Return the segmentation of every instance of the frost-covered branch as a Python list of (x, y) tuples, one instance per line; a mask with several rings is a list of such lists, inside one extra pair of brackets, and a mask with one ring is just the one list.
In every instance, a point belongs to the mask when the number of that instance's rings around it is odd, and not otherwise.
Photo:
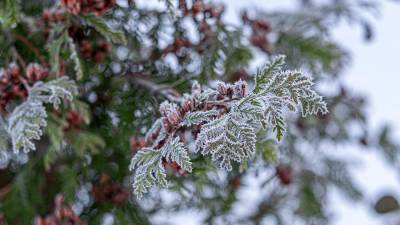
[[(233, 84), (227, 84), (223, 82), (218, 83), (216, 89), (202, 89), (198, 83), (194, 82), (191, 94), (184, 94), (177, 103), (163, 102), (160, 106), (161, 118), (156, 121), (148, 132), (145, 139), (149, 147), (142, 149), (133, 157), (130, 168), (135, 171), (134, 191), (136, 195), (141, 196), (153, 185), (157, 183), (166, 187), (166, 174), (161, 160), (178, 163), (184, 170), (191, 172), (191, 167), (181, 165), (183, 157), (187, 165), (191, 163), (184, 146), (183, 141), (179, 137), (179, 131), (196, 128), (197, 132), (195, 153), (200, 153), (204, 155), (211, 155), (212, 160), (228, 171), (232, 170), (232, 160), (240, 163), (251, 158), (255, 152), (256, 138), (256, 132), (261, 129), (272, 129), (276, 134), (276, 139), (281, 140), (286, 128), (284, 117), (285, 111), (295, 111), (299, 108), (303, 116), (319, 113), (324, 114), (328, 112), (326, 104), (321, 97), (312, 88), (313, 84), (309, 77), (298, 71), (283, 70), (284, 56), (277, 56), (255, 75), (255, 86), (252, 91), (248, 91), (248, 84), (244, 81), (239, 81)], [(169, 156), (165, 156), (165, 148), (168, 148)]]
[[(71, 101), (74, 95), (76, 95), (78, 91), (74, 81), (71, 80), (67, 77), (62, 77), (45, 83), (43, 82), (37, 82), (34, 86), (30, 88), (29, 95), (26, 101), (16, 107), (8, 117), (6, 122), (2, 122), (5, 128), (3, 129), (7, 134), (6, 136), (3, 131), (3, 137), (8, 136), (7, 139), (11, 139), (12, 147), (13, 151), (17, 153), (22, 149), (25, 153), (36, 149), (33, 140), (39, 140), (43, 132), (43, 128), (47, 125), (47, 113), (44, 104), (47, 103), (53, 104), (54, 108), (58, 108), (62, 101), (63, 100)], [(3, 147), (8, 144), (5, 140), (0, 147), (1, 150)]]

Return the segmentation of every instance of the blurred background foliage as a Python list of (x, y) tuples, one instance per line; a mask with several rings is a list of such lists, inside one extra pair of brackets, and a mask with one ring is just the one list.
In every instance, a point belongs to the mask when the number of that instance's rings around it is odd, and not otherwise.
[[(45, 137), (38, 144), (38, 150), (28, 154), (2, 151), (0, 163), (0, 224), (47, 224), (42, 219), (63, 207), (70, 210), (88, 224), (174, 224), (154, 219), (163, 215), (191, 210), (199, 212), (204, 224), (291, 224), (294, 220), (307, 224), (329, 224), (331, 216), (326, 212), (330, 203), (326, 196), (334, 189), (340, 190), (343, 195), (355, 201), (362, 201), (363, 194), (353, 181), (348, 169), (352, 162), (334, 155), (330, 146), (357, 145), (382, 153), (394, 169), (398, 169), (400, 157), (398, 144), (392, 139), (390, 127), (384, 126), (379, 130), (370, 130), (365, 112), (367, 107), (364, 97), (342, 84), (341, 75), (352, 59), (350, 53), (332, 38), (332, 30), (343, 21), (362, 27), (364, 41), (371, 41), (374, 31), (367, 18), (379, 12), (379, 5), (371, 0), (293, 1), (293, 10), (262, 11), (251, 8), (242, 10), (240, 25), (228, 24), (224, 18), (225, 7), (221, 2), (194, 0), (167, 0), (158, 2), (161, 7), (140, 7), (132, 0), (120, 0), (105, 12), (93, 11), (102, 15), (66, 13), (60, 2), (51, 0), (27, 1), (1, 0), (0, 5), (0, 67), (6, 68), (15, 61), (23, 70), (26, 63), (39, 63), (52, 71), (48, 79), (63, 73), (77, 79), (80, 89), (79, 97), (69, 106), (57, 111), (51, 111)], [(253, 161), (249, 161), (245, 168), (239, 166), (229, 173), (219, 170), (205, 157), (193, 155), (193, 174), (181, 174), (172, 168), (168, 168), (171, 186), (167, 191), (154, 188), (141, 201), (131, 194), (132, 175), (128, 170), (129, 161), (140, 145), (143, 135), (158, 116), (158, 105), (169, 96), (188, 91), (193, 80), (212, 86), (216, 79), (232, 82), (241, 79), (251, 81), (255, 71), (249, 69), (252, 62), (266, 60), (274, 54), (286, 54), (289, 67), (302, 69), (311, 75), (328, 103), (329, 115), (303, 118), (296, 115), (290, 115), (288, 131), (282, 142), (277, 143), (268, 132), (257, 144), (257, 153)], [(398, 210), (398, 201), (389, 195), (379, 200), (375, 207), (377, 212), (384, 213)], [(19, 100), (3, 106), (1, 113), (6, 116)], [(249, 191), (257, 194), (257, 200), (247, 205), (246, 195)], [(71, 219), (58, 224), (79, 224)], [(106, 5), (114, 1), (98, 0)]]

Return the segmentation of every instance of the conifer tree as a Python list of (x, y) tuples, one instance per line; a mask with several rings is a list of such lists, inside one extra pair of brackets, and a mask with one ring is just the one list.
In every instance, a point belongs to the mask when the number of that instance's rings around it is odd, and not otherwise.
[[(346, 161), (334, 157), (322, 147), (328, 143), (338, 144), (352, 143), (381, 150), (393, 165), (399, 164), (398, 145), (391, 140), (389, 130), (386, 126), (380, 131), (368, 131), (364, 99), (341, 84), (340, 76), (351, 55), (333, 39), (330, 31), (344, 19), (364, 28), (366, 41), (372, 37), (372, 29), (364, 15), (379, 9), (373, 1), (292, 1), (298, 7), (292, 11), (242, 11), (240, 25), (231, 25), (225, 21), (225, 5), (212, 1), (195, 0), (159, 1), (163, 9), (144, 7), (140, 0), (49, 0), (35, 1), (3, 0), (0, 5), (0, 225), (22, 224), (49, 225), (116, 224), (170, 224), (156, 219), (161, 215), (197, 210), (202, 211), (201, 224), (265, 224), (267, 220), (275, 224), (290, 224), (295, 219), (311, 224), (329, 223), (327, 194), (334, 186), (351, 199), (363, 200), (362, 192), (353, 183)], [(257, 189), (259, 197), (250, 210), (246, 210), (243, 192), (250, 188)], [(331, 81), (334, 91), (324, 92), (318, 85)], [(257, 57), (265, 60), (254, 72), (250, 66)], [(360, 136), (354, 136), (349, 129), (355, 126), (364, 132)]]

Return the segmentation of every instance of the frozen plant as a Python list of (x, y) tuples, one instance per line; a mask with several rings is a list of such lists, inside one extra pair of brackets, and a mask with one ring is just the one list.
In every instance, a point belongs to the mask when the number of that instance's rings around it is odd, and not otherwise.
[(47, 125), (47, 113), (44, 104), (48, 103), (52, 104), (57, 109), (63, 100), (71, 101), (78, 91), (75, 82), (71, 80), (66, 76), (44, 83), (40, 81), (35, 83), (29, 90), (29, 94), (27, 100), (15, 108), (5, 122), (3, 118), (0, 118), (0, 149), (5, 149), (8, 144), (8, 139), (11, 139), (13, 152), (18, 153), (21, 149), (26, 153), (36, 148), (32, 140), (39, 140), (43, 132), (43, 128)]
[(139, 198), (152, 186), (157, 183), (163, 187), (167, 186), (166, 174), (163, 162), (176, 162), (183, 170), (191, 172), (192, 168), (189, 156), (180, 134), (184, 130), (190, 129), (197, 130), (196, 141), (196, 149), (194, 153), (200, 153), (204, 155), (211, 155), (212, 160), (228, 171), (232, 170), (232, 160), (240, 163), (251, 158), (255, 152), (256, 138), (257, 131), (261, 129), (272, 129), (276, 134), (276, 139), (281, 140), (285, 131), (284, 112), (300, 110), (303, 116), (320, 113), (324, 114), (328, 112), (326, 104), (321, 96), (312, 89), (313, 82), (300, 71), (283, 70), (285, 56), (276, 56), (262, 69), (256, 74), (254, 87), (250, 92), (246, 81), (239, 81), (233, 84), (227, 84), (219, 81), (216, 89), (202, 89), (196, 81), (193, 85), (191, 94), (184, 94), (179, 103), (164, 102), (160, 106), (161, 118), (156, 121), (146, 135), (145, 140), (149, 147), (144, 148), (138, 151), (131, 161), (130, 170), (135, 170), (134, 192)]

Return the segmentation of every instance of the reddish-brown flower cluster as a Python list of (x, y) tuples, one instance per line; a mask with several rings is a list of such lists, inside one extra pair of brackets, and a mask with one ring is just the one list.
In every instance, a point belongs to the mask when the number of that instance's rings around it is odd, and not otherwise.
[(37, 81), (45, 79), (49, 74), (48, 69), (38, 64), (34, 63), (29, 64), (26, 69), (26, 73), (25, 76), (22, 76), (19, 66), (15, 63), (11, 63), (8, 68), (0, 70), (0, 109), (4, 109), (9, 102), (15, 99), (25, 99), (28, 93), (24, 84), (24, 80), (28, 84), (32, 84)]
[(34, 224), (37, 225), (86, 225), (86, 223), (81, 220), (78, 215), (75, 214), (75, 213), (70, 206), (66, 206), (64, 203), (64, 199), (62, 195), (58, 194), (55, 199), (55, 204), (53, 212), (49, 215), (44, 218), (40, 217), (37, 217)]
[(279, 165), (275, 167), (276, 173), (276, 175), (279, 179), (282, 185), (288, 185), (292, 183), (293, 177), (293, 172), (292, 168), (288, 165)]
[(72, 25), (71, 27), (70, 25), (68, 32), (69, 32), (69, 36), (73, 38), (74, 42), (79, 46), (80, 53), (83, 57), (90, 58), (97, 64), (101, 63), (109, 52), (111, 51), (111, 44), (102, 39), (97, 41), (93, 44), (89, 40), (93, 39), (93, 38), (84, 33), (83, 29), (80, 26), (76, 25)]
[(44, 9), (42, 13), (42, 17), (44, 22), (48, 25), (56, 23), (64, 22), (66, 18), (65, 15), (65, 11), (61, 9)]
[[(222, 101), (220, 105), (216, 105), (212, 103), (205, 102), (201, 103), (197, 102), (195, 105), (195, 99), (191, 96), (185, 96), (181, 106), (179, 106), (173, 103), (167, 102), (162, 103), (159, 110), (161, 115), (161, 118), (165, 131), (169, 133), (172, 131), (177, 129), (183, 118), (189, 111), (209, 110), (216, 107), (225, 108), (223, 101), (228, 102), (234, 99), (239, 99), (245, 96), (248, 90), (247, 83), (243, 81), (239, 81), (234, 84), (227, 84), (220, 81), (217, 85), (217, 90), (218, 94), (216, 98), (217, 101)], [(201, 89), (194, 84), (192, 91), (194, 95)]]
[(6, 225), (7, 224), (5, 220), (4, 214), (2, 213), (0, 213), (0, 225)]
[(42, 80), (48, 77), (49, 75), (49, 70), (41, 65), (36, 63), (31, 63), (27, 66), (26, 71), (26, 76), (28, 80), (29, 83), (33, 83), (37, 81)]
[(238, 189), (241, 185), (242, 184), (241, 179), (238, 175), (237, 177), (234, 177), (229, 180), (229, 186), (234, 190)]
[(186, 0), (180, 0), (179, 3), (179, 8), (183, 11), (184, 15), (188, 15), (191, 14), (195, 16), (202, 13), (204, 17), (221, 19), (220, 18), (224, 10), (224, 6), (222, 5), (217, 5), (210, 3), (204, 3), (203, 0), (194, 0), (191, 8), (189, 10), (188, 5)]
[(267, 35), (271, 30), (271, 24), (269, 21), (262, 19), (258, 18), (254, 19), (249, 18), (248, 14), (245, 11), (242, 16), (242, 21), (246, 24), (250, 25), (252, 30), (252, 35), (251, 33), (250, 40), (251, 44), (265, 52), (269, 54), (273, 53), (272, 52), (272, 47), (268, 39), (267, 40)]
[(92, 193), (97, 203), (98, 202), (111, 202), (111, 203), (116, 205), (120, 205), (126, 201), (129, 195), (128, 189), (122, 185), (118, 183), (112, 183), (109, 181), (109, 177), (106, 175), (102, 175), (98, 183), (94, 185), (93, 184)]
[(116, 2), (116, 0), (61, 0), (61, 4), (63, 8), (64, 8), (70, 13), (75, 15), (93, 13), (97, 16), (100, 16), (107, 12), (110, 9), (115, 6)]
[(77, 111), (71, 110), (67, 112), (66, 120), (67, 118), (67, 124), (64, 130), (66, 132), (72, 129), (80, 129), (84, 120), (84, 119), (81, 113)]
[(102, 62), (111, 49), (111, 44), (105, 41), (100, 41), (96, 42), (94, 46), (92, 48), (88, 39), (83, 39), (80, 46), (82, 56), (90, 58), (92, 58), (95, 63), (98, 64)]
[(147, 146), (147, 144), (144, 137), (139, 137), (141, 138), (135, 137), (134, 136), (130, 138), (130, 146), (132, 153), (136, 153), (138, 150), (143, 148)]
[(163, 50), (163, 54), (172, 53), (176, 55), (183, 62), (186, 55), (187, 55), (185, 50), (190, 48), (200, 53), (207, 49), (211, 42), (214, 33), (210, 24), (216, 24), (220, 20), (225, 8), (223, 5), (217, 5), (210, 3), (205, 3), (201, 0), (195, 0), (190, 9), (186, 1), (187, 0), (179, 0), (179, 7), (183, 13), (183, 16), (187, 17), (191, 17), (199, 25), (200, 37), (200, 42), (196, 44), (192, 43), (188, 38), (182, 36), (181, 34), (177, 34), (173, 43), (168, 46)]
[(171, 53), (171, 52), (179, 56), (180, 55), (182, 55), (182, 52), (179, 52), (184, 48), (188, 48), (192, 46), (192, 44), (189, 39), (177, 36), (178, 37), (175, 37), (174, 43), (173, 43), (169, 45), (164, 49), (163, 50), (163, 54), (166, 55), (167, 53)]

